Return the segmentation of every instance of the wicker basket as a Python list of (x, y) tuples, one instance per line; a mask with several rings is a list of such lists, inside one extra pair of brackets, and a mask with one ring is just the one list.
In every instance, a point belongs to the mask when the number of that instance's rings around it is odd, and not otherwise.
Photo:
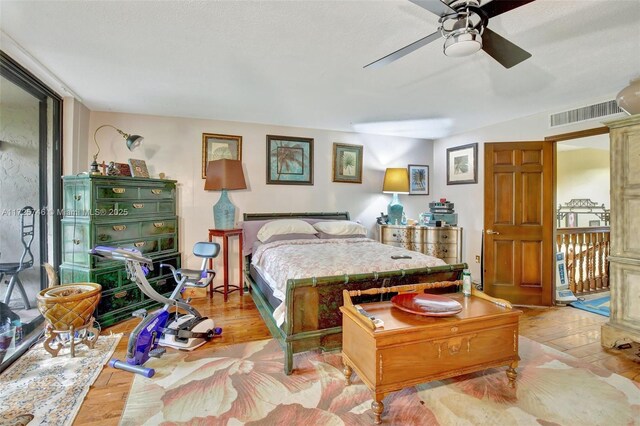
[(98, 304), (101, 294), (101, 285), (94, 283), (73, 283), (49, 288), (39, 292), (37, 299), (38, 308), (40, 312), (52, 326), (54, 330), (69, 330), (72, 325), (74, 329), (88, 324)]

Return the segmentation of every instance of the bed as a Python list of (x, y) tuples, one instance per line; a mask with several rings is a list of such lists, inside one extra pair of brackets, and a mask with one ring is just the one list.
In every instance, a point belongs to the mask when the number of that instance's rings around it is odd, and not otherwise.
[[(274, 282), (269, 276), (265, 277), (259, 265), (254, 261), (253, 256), (266, 257), (264, 252), (280, 250), (290, 254), (294, 251), (310, 250), (305, 241), (278, 242), (266, 244), (261, 248), (254, 235), (262, 224), (273, 220), (289, 218), (302, 219), (311, 223), (322, 221), (349, 220), (349, 212), (322, 212), (318, 213), (245, 213), (243, 225), (245, 240), (245, 282), (260, 313), (273, 336), (281, 345), (285, 353), (285, 373), (290, 375), (293, 370), (293, 354), (315, 349), (331, 350), (342, 346), (342, 319), (339, 307), (343, 305), (342, 290), (362, 290), (375, 287), (431, 282), (450, 282), (460, 280), (466, 264), (447, 265), (435, 258), (434, 266), (418, 266), (403, 260), (395, 260), (396, 269), (391, 270), (375, 271), (380, 265), (360, 265), (361, 271), (337, 275), (318, 275), (311, 273), (307, 276), (289, 278), (278, 286), (281, 290), (274, 289)], [(352, 247), (363, 246), (356, 250), (375, 253), (379, 250), (402, 251), (406, 254), (404, 249), (383, 245), (372, 240), (364, 241), (343, 241), (335, 242), (335, 246), (350, 251)], [(371, 295), (355, 299), (355, 304), (372, 300)], [(329, 245), (325, 243), (314, 242), (312, 246), (326, 249)], [(412, 254), (412, 258), (425, 255), (408, 252)], [(287, 261), (281, 261), (281, 266), (291, 262)]]

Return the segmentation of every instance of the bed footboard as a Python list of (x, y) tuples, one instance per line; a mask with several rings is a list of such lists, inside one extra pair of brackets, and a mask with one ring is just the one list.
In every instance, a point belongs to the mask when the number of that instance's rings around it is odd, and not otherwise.
[[(285, 353), (285, 373), (290, 375), (293, 370), (293, 354), (319, 348), (324, 350), (339, 349), (342, 343), (342, 317), (338, 307), (343, 306), (343, 290), (362, 290), (378, 287), (385, 287), (409, 284), (437, 282), (453, 282), (461, 279), (463, 270), (467, 267), (466, 263), (433, 267), (375, 273), (293, 279), (287, 281), (286, 310), (286, 319), (282, 327), (277, 327), (273, 318), (273, 310), (264, 295), (248, 274), (244, 274), (249, 281), (252, 296), (261, 314), (272, 334), (280, 343)], [(362, 296), (354, 298), (356, 303), (364, 303), (376, 300), (380, 300), (380, 296)], [(391, 297), (395, 293), (389, 293), (386, 297)], [(437, 287), (446, 287), (443, 283)]]

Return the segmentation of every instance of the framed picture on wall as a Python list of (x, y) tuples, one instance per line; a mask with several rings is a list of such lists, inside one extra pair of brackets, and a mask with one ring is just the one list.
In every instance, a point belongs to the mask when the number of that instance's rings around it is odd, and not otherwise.
[(338, 143), (333, 143), (333, 166), (332, 170), (333, 182), (356, 183), (362, 183), (363, 146), (359, 145), (355, 145)]
[(267, 135), (267, 169), (266, 184), (297, 185), (313, 185), (313, 147), (314, 139), (312, 138)]
[(202, 138), (202, 178), (206, 179), (206, 172), (207, 162), (222, 159), (242, 160), (241, 156), (242, 152), (242, 136), (217, 134), (203, 133)]
[(477, 173), (478, 143), (461, 146), (447, 149), (447, 185), (462, 184), (473, 184), (477, 183)]
[(411, 164), (408, 165), (409, 181), (409, 195), (429, 195), (429, 165), (419, 165)]

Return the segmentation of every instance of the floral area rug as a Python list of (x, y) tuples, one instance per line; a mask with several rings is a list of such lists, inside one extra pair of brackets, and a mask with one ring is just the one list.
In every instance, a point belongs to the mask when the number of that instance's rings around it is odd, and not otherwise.
[(121, 337), (119, 334), (100, 336), (92, 350), (85, 345), (76, 345), (74, 358), (70, 357), (69, 348), (63, 348), (56, 358), (46, 352), (41, 342), (37, 344), (0, 375), (0, 425), (13, 424), (20, 419), (31, 419), (28, 425), (71, 425), (91, 385), (97, 378), (102, 368), (112, 355)]
[[(157, 373), (151, 380), (136, 375), (120, 425), (297, 425), (373, 425), (373, 415), (370, 410), (371, 393), (354, 373), (352, 385), (345, 386), (340, 354), (311, 352), (295, 355), (295, 373), (287, 377), (283, 372), (283, 352), (274, 340), (267, 340), (223, 347), (197, 350), (191, 353), (171, 353), (148, 363)], [(384, 400), (383, 424), (401, 425), (630, 425), (640, 423), (640, 387), (637, 383), (522, 337), (516, 390), (508, 388), (505, 368), (492, 369), (451, 379), (423, 384), (390, 394)]]

